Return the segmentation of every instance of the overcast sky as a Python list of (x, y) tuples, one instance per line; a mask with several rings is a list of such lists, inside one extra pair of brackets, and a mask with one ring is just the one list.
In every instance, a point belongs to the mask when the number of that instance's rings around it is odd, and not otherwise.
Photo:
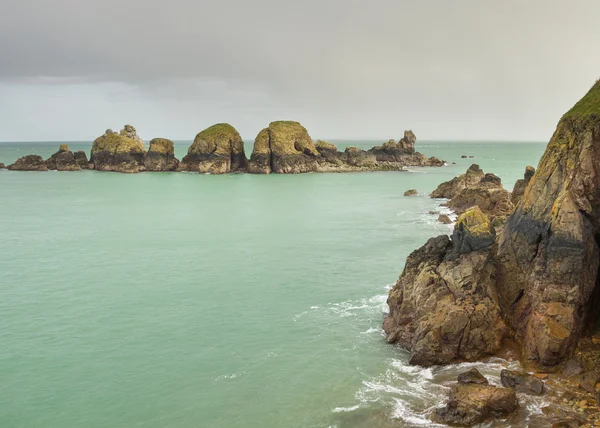
[(561, 114), (579, 99), (600, 75), (600, 1), (596, 0), (380, 0), (168, 0), (3, 0), (0, 15), (0, 141), (92, 140), (108, 128), (119, 129), (126, 123), (134, 124), (143, 138), (163, 137), (190, 140), (203, 128), (218, 122), (230, 122), (246, 140), (253, 140), (259, 130), (275, 119), (298, 119), (315, 138), (401, 138), (404, 129), (412, 128), (419, 139), (548, 140)]

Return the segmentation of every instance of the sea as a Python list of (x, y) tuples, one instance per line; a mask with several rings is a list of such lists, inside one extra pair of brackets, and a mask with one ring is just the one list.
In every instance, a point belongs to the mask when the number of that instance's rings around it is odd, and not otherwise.
[[(446, 160), (448, 165), (438, 168), (412, 168), (404, 172), (323, 173), (290, 175), (231, 174), (216, 176), (188, 173), (24, 172), (0, 170), (0, 428), (216, 428), (403, 427), (434, 426), (428, 415), (446, 400), (449, 388), (458, 373), (475, 366), (496, 385), (502, 368), (518, 368), (518, 362), (495, 358), (485, 362), (426, 368), (407, 365), (408, 354), (396, 345), (387, 345), (382, 328), (388, 292), (401, 273), (407, 256), (433, 236), (452, 233), (452, 226), (439, 223), (431, 211), (449, 213), (428, 195), (441, 182), (465, 172), (472, 163), (501, 177), (504, 187), (511, 190), (528, 165), (536, 166), (545, 148), (544, 142), (503, 142), (417, 141), (417, 151)], [(47, 157), (58, 150), (59, 142), (13, 143), (0, 143), (0, 161), (9, 164), (28, 153)], [(495, 421), (484, 426), (537, 426), (544, 399), (520, 395), (520, 411), (505, 421)], [(368, 148), (383, 141), (332, 141), (341, 149), (349, 145)], [(191, 142), (176, 141), (176, 157), (182, 158)], [(69, 149), (90, 151), (91, 142), (69, 142)], [(415, 188), (419, 195), (404, 198), (404, 191)]]

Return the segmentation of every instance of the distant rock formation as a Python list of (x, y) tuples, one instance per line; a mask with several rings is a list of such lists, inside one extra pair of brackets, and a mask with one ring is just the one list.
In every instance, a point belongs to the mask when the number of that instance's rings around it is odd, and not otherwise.
[[(408, 257), (404, 271), (388, 297), (390, 312), (383, 325), (389, 342), (397, 342), (411, 351), (411, 363), (427, 365), (474, 359), (498, 351), (502, 337), (509, 336), (520, 345), (522, 362), (541, 371), (552, 371), (569, 358), (586, 332), (596, 330), (600, 322), (600, 182), (600, 80), (578, 103), (562, 117), (536, 171), (528, 169), (529, 182), (521, 196), (516, 192), (518, 203), (505, 222), (491, 222), (479, 208), (468, 209), (457, 221), (451, 243), (445, 235), (431, 239)], [(471, 167), (469, 172), (436, 189), (436, 196), (454, 198), (474, 183), (496, 189), (500, 183), (496, 177), (484, 175), (478, 168)]]
[(91, 152), (90, 161), (98, 171), (107, 171), (129, 173), (133, 173), (140, 172), (145, 170), (144, 160), (146, 152), (146, 148), (142, 139), (138, 137), (134, 127), (126, 124), (124, 128), (119, 134), (109, 129), (101, 136), (94, 141)]
[(525, 190), (531, 179), (535, 173), (535, 168), (532, 166), (527, 166), (524, 174), (524, 178), (517, 180), (513, 188), (511, 196), (511, 202), (515, 205), (519, 203), (523, 196), (525, 192)]
[(81, 169), (88, 169), (89, 167), (89, 162), (86, 153), (83, 151), (78, 151), (73, 153), (75, 160)]
[(146, 171), (153, 171), (157, 172), (162, 171), (174, 171), (179, 167), (179, 162), (174, 155), (174, 144), (171, 140), (163, 138), (155, 138), (150, 141), (149, 149), (144, 161)]
[(8, 170), (21, 171), (48, 171), (48, 167), (42, 157), (37, 155), (28, 155), (18, 159), (14, 164), (8, 166)]
[(472, 164), (468, 169), (465, 174), (455, 177), (449, 181), (441, 183), (430, 195), (431, 198), (444, 198), (451, 199), (461, 191), (468, 187), (473, 186), (481, 181), (485, 174), (477, 164)]
[(6, 169), (6, 165), (5, 164), (0, 162), (0, 169)]
[(247, 164), (247, 159), (245, 154), (243, 141), (236, 129), (232, 126), (225, 123), (221, 123), (212, 126), (202, 131), (196, 135), (193, 143), (188, 150), (188, 154), (183, 158), (179, 166), (179, 170), (214, 174), (221, 174), (231, 172), (245, 171)]
[(402, 275), (390, 292), (388, 299), (390, 312), (383, 323), (388, 343), (399, 343), (411, 352), (410, 364), (427, 366), (475, 359), (497, 352), (508, 329), (501, 317), (494, 286), (494, 264), (489, 250), (495, 245), (495, 232), (487, 216), (475, 206), (460, 216), (456, 223), (451, 240), (445, 235), (432, 238), (422, 247), (409, 255)]
[(414, 196), (418, 195), (418, 193), (416, 189), (410, 189), (404, 192), (404, 196)]
[(396, 165), (403, 167), (406, 166), (443, 166), (445, 162), (435, 157), (428, 158), (424, 155), (415, 151), (416, 135), (410, 130), (404, 132), (404, 137), (396, 143), (393, 139), (382, 145), (373, 147), (369, 151), (375, 155), (377, 162), (381, 164)]
[(49, 170), (68, 171), (79, 171), (81, 168), (75, 158), (73, 153), (69, 150), (67, 144), (61, 144), (58, 152), (54, 153), (50, 158), (45, 161), (47, 166)]

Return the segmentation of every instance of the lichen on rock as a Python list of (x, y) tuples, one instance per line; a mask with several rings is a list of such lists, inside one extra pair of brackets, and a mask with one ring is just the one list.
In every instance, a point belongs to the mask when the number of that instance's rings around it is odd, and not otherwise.
[(20, 158), (13, 164), (8, 166), (8, 170), (23, 171), (49, 171), (46, 163), (41, 156), (37, 155), (27, 155)]
[(123, 172), (130, 173), (145, 171), (144, 160), (146, 149), (143, 141), (137, 135), (135, 129), (130, 125), (126, 125), (124, 129), (119, 133), (112, 132), (109, 128), (105, 134), (97, 138), (93, 143), (91, 152), (90, 161), (96, 170), (103, 171)]
[(74, 155), (69, 149), (67, 144), (61, 144), (59, 147), (59, 151), (53, 154), (50, 158), (45, 161), (47, 166), (49, 170), (68, 171), (77, 171), (82, 170), (76, 159)]
[(150, 141), (149, 149), (144, 161), (146, 171), (175, 171), (179, 165), (179, 161), (174, 157), (174, 144), (171, 140), (163, 138), (155, 138)]

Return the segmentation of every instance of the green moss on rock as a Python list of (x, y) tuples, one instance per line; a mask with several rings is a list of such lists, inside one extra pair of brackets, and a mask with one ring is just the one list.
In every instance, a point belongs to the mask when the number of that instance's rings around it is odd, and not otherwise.
[(592, 87), (585, 96), (576, 103), (562, 118), (583, 118), (591, 115), (600, 116), (600, 78)]
[(103, 135), (95, 140), (92, 147), (92, 155), (99, 152), (105, 152), (113, 154), (145, 153), (145, 145), (141, 140), (137, 140), (113, 133), (114, 134)]

